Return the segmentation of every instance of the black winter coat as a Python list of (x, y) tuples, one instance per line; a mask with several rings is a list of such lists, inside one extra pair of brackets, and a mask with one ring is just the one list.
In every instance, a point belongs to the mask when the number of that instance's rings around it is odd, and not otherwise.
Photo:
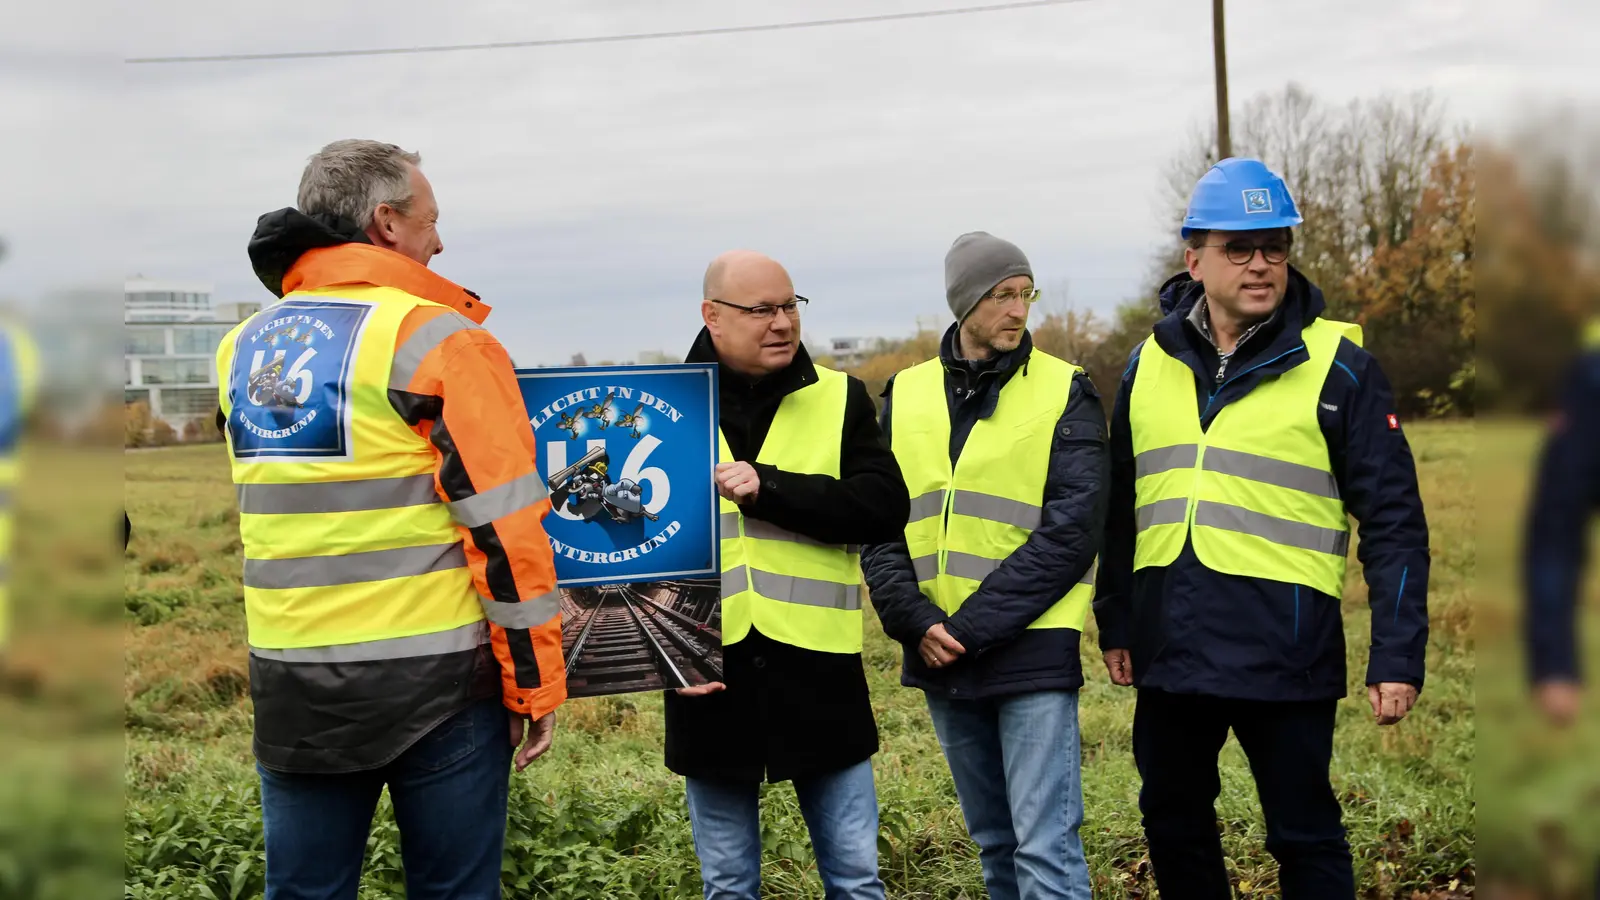
[[(948, 616), (919, 590), (903, 531), (892, 541), (863, 548), (863, 567), (884, 631), (904, 647), (902, 684), (960, 700), (1046, 690), (1076, 690), (1084, 683), (1078, 648), (1082, 633), (1071, 629), (1026, 629), (1085, 576), (1099, 551), (1106, 512), (1109, 465), (1105, 414), (1100, 397), (1086, 373), (1078, 375), (1052, 441), (1040, 525), (1016, 551), (988, 576), (955, 614)], [(1018, 349), (978, 364), (960, 359), (955, 352), (956, 326), (952, 325), (942, 340), (941, 353), (951, 428), (950, 459), (954, 465), (975, 423), (994, 414), (1003, 387), (1014, 377), (1027, 378), (1033, 340), (1027, 331)], [(928, 669), (916, 648), (929, 628), (940, 622), (967, 652), (944, 669)], [(885, 399), (880, 425), (886, 436), (890, 434), (893, 382), (891, 378), (882, 395)]]
[(1578, 359), (1569, 376), (1561, 404), (1541, 456), (1524, 543), (1524, 577), (1528, 606), (1523, 625), (1529, 675), (1535, 683), (1557, 680), (1578, 680), (1582, 674), (1577, 626), (1579, 602), (1589, 552), (1590, 524), (1600, 512), (1600, 351), (1592, 351)]
[[(1295, 584), (1221, 574), (1201, 565), (1188, 541), (1173, 565), (1134, 572), (1136, 471), (1128, 414), (1129, 398), (1144, 344), (1139, 345), (1124, 375), (1112, 420), (1112, 493), (1095, 606), (1101, 649), (1130, 649), (1135, 687), (1269, 702), (1338, 699), (1346, 694), (1346, 652), (1340, 599)], [(1341, 342), (1321, 393), (1318, 418), (1340, 494), (1359, 525), (1358, 556), (1364, 567), (1372, 616), (1367, 684), (1397, 682), (1422, 687), (1428, 632), (1429, 535), (1410, 446), (1395, 415), (1391, 386), (1372, 355), (1346, 338)], [(1170, 279), (1161, 291), (1162, 318), (1149, 339), (1194, 371), (1201, 428), (1208, 428), (1219, 412), (1260, 385), (1308, 360), (1302, 329), (1325, 311), (1322, 292), (1291, 266), (1288, 292), (1278, 314), (1236, 349), (1219, 386), (1217, 349), (1187, 319), (1205, 290), (1185, 273)]]
[[(834, 772), (872, 757), (879, 745), (861, 655), (818, 652), (779, 643), (753, 628), (745, 639), (724, 648), (724, 691), (698, 697), (665, 694), (665, 766), (679, 775), (718, 781), (775, 782)], [(861, 380), (850, 377), (841, 445), (841, 478), (793, 473), (755, 462), (782, 397), (817, 381), (816, 369), (802, 345), (790, 367), (755, 383), (725, 366), (719, 367), (719, 422), (735, 460), (751, 462), (762, 478), (757, 497), (742, 512), (825, 543), (864, 544), (900, 535), (909, 516), (909, 497), (897, 464), (878, 429), (871, 397)], [(703, 329), (686, 361), (718, 361), (709, 334)]]

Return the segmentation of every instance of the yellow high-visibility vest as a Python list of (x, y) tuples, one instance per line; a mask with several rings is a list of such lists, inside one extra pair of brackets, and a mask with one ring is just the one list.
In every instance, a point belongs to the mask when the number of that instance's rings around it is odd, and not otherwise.
[[(891, 404), (891, 445), (911, 495), (911, 512), (905, 535), (920, 590), (947, 613), (955, 613), (988, 575), (1023, 544), (1040, 523), (1052, 441), (1069, 399), (1078, 367), (1035, 349), (1029, 358), (1026, 372), (1012, 376), (1001, 390), (993, 414), (975, 423), (953, 468), (949, 456), (951, 427), (942, 360), (934, 358), (897, 374)], [(1076, 585), (1062, 585), (1063, 596), (1027, 628), (1083, 629), (1094, 594), (1094, 562)]]
[(0, 650), (8, 644), (10, 633), (9, 584), (14, 527), (13, 509), (19, 471), (17, 448), (23, 426), (34, 404), (38, 388), (38, 361), (36, 348), (27, 334), (19, 328), (0, 321)]
[(1193, 370), (1163, 351), (1155, 339), (1146, 339), (1128, 402), (1136, 475), (1136, 526), (1135, 569), (1171, 565), (1190, 539), (1199, 562), (1216, 572), (1303, 585), (1336, 598), (1342, 594), (1350, 535), (1349, 523), (1317, 417), (1321, 394), (1342, 338), (1361, 343), (1360, 326), (1318, 319), (1302, 331), (1309, 359), (1283, 374), (1263, 381), (1244, 397), (1227, 405), (1202, 432)]
[(1585, 346), (1589, 349), (1600, 349), (1600, 317), (1597, 317), (1589, 323), (1585, 333)]
[[(745, 638), (753, 627), (774, 640), (804, 649), (834, 653), (861, 653), (863, 624), (859, 546), (825, 544), (758, 519), (745, 517), (736, 503), (720, 498), (722, 628), (724, 645), (732, 645)], [(783, 397), (755, 461), (789, 472), (839, 477), (849, 376), (817, 365), (818, 381)], [(719, 427), (719, 462), (734, 461), (727, 442)]]
[(460, 315), (440, 316), (397, 353), (397, 334), (408, 313), (430, 303), (393, 287), (342, 286), (292, 293), (233, 329), (218, 347), (217, 368), (244, 553), (244, 595), (250, 653), (264, 659), (303, 663), (405, 665), (405, 659), (474, 649), (488, 640), (483, 603), (476, 591), (452, 514), (434, 487), (435, 457), (428, 442), (407, 426), (388, 400), (390, 385), (407, 386), (423, 355), (450, 330), (478, 327)]

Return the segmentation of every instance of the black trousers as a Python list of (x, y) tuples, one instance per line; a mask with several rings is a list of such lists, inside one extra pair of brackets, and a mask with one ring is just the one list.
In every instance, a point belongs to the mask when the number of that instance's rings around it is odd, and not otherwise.
[(1283, 702), (1244, 701), (1140, 689), (1133, 731), (1135, 760), (1142, 779), (1140, 808), (1156, 880), (1164, 900), (1231, 900), (1232, 894), (1225, 868), (1214, 803), (1221, 790), (1217, 758), (1231, 727), (1249, 761), (1267, 825), (1266, 848), (1279, 863), (1279, 879), (1283, 900), (1353, 899), (1355, 895), (1352, 861), (1339, 806), (1329, 779), (1337, 701)]

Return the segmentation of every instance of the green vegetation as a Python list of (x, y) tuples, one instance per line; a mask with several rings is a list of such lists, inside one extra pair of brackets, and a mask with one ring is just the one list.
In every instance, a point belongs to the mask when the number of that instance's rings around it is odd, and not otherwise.
[[(126, 494), (137, 531), (126, 560), (127, 897), (247, 897), (261, 891), (263, 854), (256, 780), (249, 748), (250, 721), (237, 527), (225, 459), (214, 445), (129, 454)], [(1393, 730), (1375, 727), (1360, 684), (1340, 707), (1334, 782), (1344, 802), (1361, 883), (1376, 897), (1470, 896), (1474, 859), (1473, 613), (1468, 586), (1474, 567), (1471, 424), (1430, 424), (1413, 429), (1435, 538), (1429, 685), (1411, 719)], [(556, 748), (529, 771), (514, 777), (505, 878), (509, 896), (586, 897), (698, 897), (698, 873), (679, 780), (661, 766), (662, 718), (659, 695), (638, 695), (573, 701), (560, 713)], [(883, 822), (882, 863), (892, 897), (983, 897), (975, 849), (965, 835), (951, 781), (918, 692), (898, 686), (899, 649), (884, 637), (869, 613), (865, 657), (884, 745), (876, 763)], [(1109, 686), (1090, 635), (1082, 655), (1090, 678), (1081, 705), (1088, 815), (1084, 834), (1100, 898), (1149, 897), (1152, 886), (1140, 827), (1130, 733), (1134, 693)], [(1275, 866), (1262, 847), (1264, 833), (1245, 758), (1231, 739), (1224, 755), (1220, 824), (1241, 897), (1267, 897), (1276, 892)], [(786, 898), (822, 896), (806, 834), (791, 787), (770, 786), (764, 808), (767, 895)], [(370, 838), (364, 898), (401, 894), (398, 835), (385, 800)], [(1352, 678), (1364, 673), (1368, 611), (1357, 570), (1345, 606)]]

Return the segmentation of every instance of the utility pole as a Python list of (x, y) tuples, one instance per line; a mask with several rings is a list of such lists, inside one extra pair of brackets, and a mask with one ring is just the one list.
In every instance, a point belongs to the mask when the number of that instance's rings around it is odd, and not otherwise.
[(1217, 113), (1217, 143), (1219, 159), (1224, 159), (1232, 156), (1230, 133), (1226, 62), (1224, 0), (1212, 0), (1213, 20), (1214, 58)]

